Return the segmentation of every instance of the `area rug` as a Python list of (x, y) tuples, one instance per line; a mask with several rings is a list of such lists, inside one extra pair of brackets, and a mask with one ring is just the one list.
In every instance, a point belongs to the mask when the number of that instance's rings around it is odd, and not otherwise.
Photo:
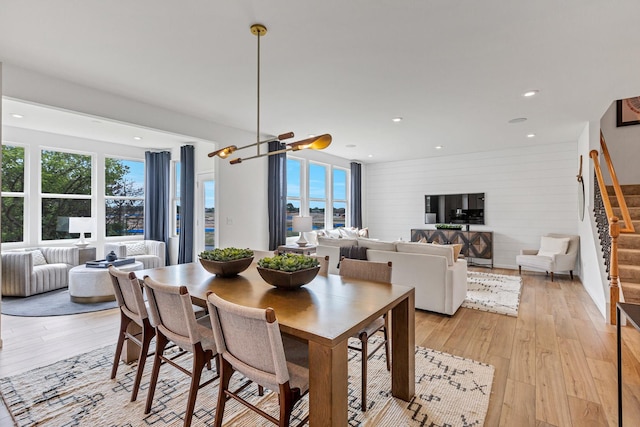
[(461, 307), (474, 309), (517, 317), (521, 290), (522, 280), (520, 276), (513, 276), (469, 271), (467, 274), (467, 296)]
[(66, 315), (84, 313), (109, 309), (117, 307), (116, 301), (86, 304), (76, 303), (70, 300), (68, 288), (64, 288), (48, 292), (27, 297), (14, 297), (2, 296), (2, 314), (16, 316), (37, 317)]
[[(127, 365), (121, 363), (115, 380), (109, 379), (113, 353), (113, 345), (18, 375), (0, 379), (0, 392), (17, 426), (107, 426), (114, 427), (155, 426), (182, 426), (189, 381), (189, 377), (168, 366), (162, 367), (151, 414), (143, 414), (152, 362), (147, 364), (137, 402), (129, 402), (132, 382), (135, 374), (135, 364)], [(416, 378), (415, 397), (409, 403), (390, 396), (390, 375), (387, 371), (383, 352), (369, 360), (368, 409), (364, 414), (360, 409), (360, 353), (349, 350), (349, 426), (482, 426), (487, 412), (494, 372), (493, 366), (416, 346)], [(214, 421), (218, 388), (217, 381), (199, 390), (192, 426), (197, 427), (212, 426)], [(231, 399), (227, 404), (224, 417), (224, 426), (272, 426), (272, 424)], [(267, 412), (278, 416), (278, 405), (275, 393), (265, 392), (265, 396), (258, 396), (256, 387), (252, 386), (244, 390), (246, 397)], [(296, 406), (291, 422), (301, 419), (308, 411), (308, 396)], [(210, 371), (204, 371), (202, 382), (214, 374)], [(239, 375), (235, 373), (234, 381), (241, 383)]]

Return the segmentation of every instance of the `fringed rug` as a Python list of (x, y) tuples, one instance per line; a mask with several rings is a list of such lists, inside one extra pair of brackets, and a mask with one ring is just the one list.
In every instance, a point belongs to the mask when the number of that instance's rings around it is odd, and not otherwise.
[[(147, 426), (182, 426), (190, 378), (169, 366), (162, 366), (151, 414), (143, 414), (152, 362), (147, 364), (137, 402), (129, 402), (136, 364), (126, 365), (121, 363), (115, 380), (109, 379), (114, 347), (109, 346), (18, 375), (0, 379), (0, 391), (17, 426), (92, 426), (126, 427)], [(390, 396), (390, 375), (386, 368), (383, 350), (369, 361), (368, 410), (363, 413), (360, 409), (360, 353), (349, 350), (349, 426), (482, 426), (487, 412), (494, 371), (493, 366), (416, 346), (416, 377), (415, 398), (409, 403)], [(213, 426), (218, 388), (217, 381), (199, 390), (192, 427)], [(224, 426), (272, 426), (272, 424), (231, 399), (225, 407)], [(245, 390), (245, 394), (262, 409), (277, 416), (278, 404), (274, 393), (267, 392), (260, 398), (254, 385)], [(306, 396), (295, 408), (292, 420), (300, 420), (308, 410), (308, 401)], [(202, 381), (212, 376), (213, 372), (205, 370)], [(239, 374), (235, 374), (233, 378), (240, 384)], [(187, 356), (185, 367), (191, 364)]]
[(520, 299), (522, 280), (520, 276), (513, 276), (469, 271), (467, 274), (467, 295), (465, 300), (462, 304), (463, 307), (507, 315), (517, 317)]

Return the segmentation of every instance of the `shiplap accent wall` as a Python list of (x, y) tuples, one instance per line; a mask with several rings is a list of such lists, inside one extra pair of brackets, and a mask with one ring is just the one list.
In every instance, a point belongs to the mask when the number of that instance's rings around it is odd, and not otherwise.
[(471, 225), (472, 230), (493, 231), (493, 243), (494, 263), (495, 267), (516, 268), (515, 259), (521, 248), (539, 248), (540, 235), (551, 232), (558, 233), (577, 234), (577, 141), (451, 156), (446, 156), (366, 165), (366, 209), (365, 226), (369, 227), (370, 237), (385, 240), (410, 239), (410, 228), (434, 228), (424, 223), (424, 196), (428, 194), (485, 193), (485, 225)]

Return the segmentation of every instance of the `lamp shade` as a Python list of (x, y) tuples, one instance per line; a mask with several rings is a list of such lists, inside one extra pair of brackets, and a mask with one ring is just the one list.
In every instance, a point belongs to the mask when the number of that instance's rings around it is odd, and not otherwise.
[(312, 216), (298, 216), (292, 218), (293, 223), (292, 224), (292, 231), (297, 232), (305, 232), (312, 231), (313, 227), (312, 226)]
[(69, 217), (69, 233), (90, 233), (94, 232), (95, 226), (96, 225), (94, 219), (90, 217)]

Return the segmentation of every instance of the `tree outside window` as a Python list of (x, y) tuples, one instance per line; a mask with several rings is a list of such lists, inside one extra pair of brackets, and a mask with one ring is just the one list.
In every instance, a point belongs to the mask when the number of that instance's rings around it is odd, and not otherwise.
[(140, 161), (128, 160), (113, 158), (105, 158), (105, 196), (106, 214), (105, 221), (107, 237), (114, 236), (140, 235), (144, 233), (144, 162)]
[(25, 151), (24, 147), (8, 145), (2, 145), (2, 206), (1, 219), (2, 227), (1, 234), (2, 242), (7, 243), (20, 242), (24, 242), (24, 236), (25, 178)]

